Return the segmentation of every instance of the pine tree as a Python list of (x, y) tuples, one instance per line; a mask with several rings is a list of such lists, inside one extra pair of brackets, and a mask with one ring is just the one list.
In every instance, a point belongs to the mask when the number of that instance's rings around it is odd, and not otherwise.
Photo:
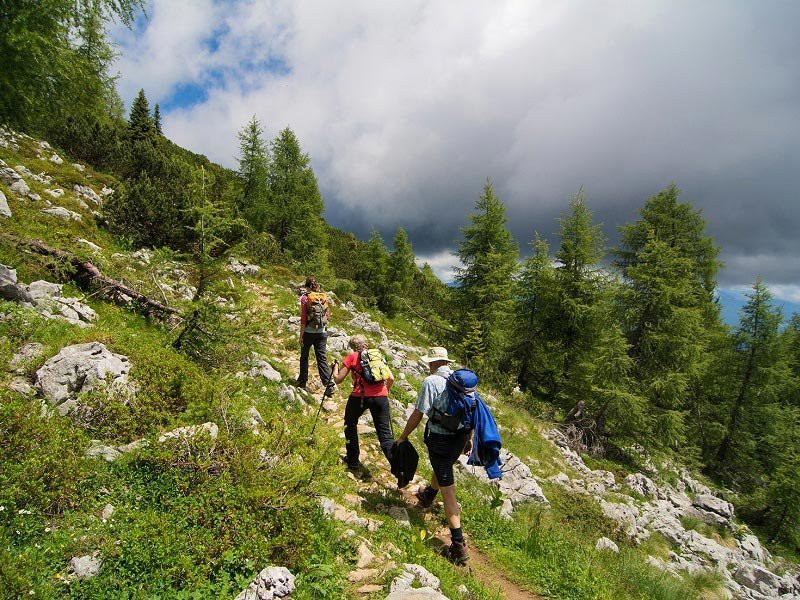
[(134, 141), (142, 141), (151, 139), (155, 130), (152, 118), (150, 114), (149, 104), (143, 89), (140, 90), (133, 102), (131, 107), (129, 119), (129, 129), (131, 137)]
[(402, 227), (398, 227), (393, 240), (393, 250), (390, 255), (389, 264), (391, 277), (396, 285), (395, 293), (404, 294), (407, 292), (413, 280), (416, 269), (415, 258), (412, 247), (406, 232)]
[(239, 173), (242, 183), (242, 197), (239, 205), (241, 212), (256, 232), (260, 233), (264, 231), (269, 218), (269, 202), (267, 184), (269, 165), (268, 149), (263, 139), (263, 133), (260, 123), (254, 115), (238, 134), (240, 145)]
[(160, 108), (157, 102), (154, 107), (153, 115), (153, 119), (155, 131), (158, 135), (163, 135), (161, 120)]
[(513, 279), (517, 269), (518, 248), (506, 226), (505, 206), (495, 195), (491, 182), (487, 181), (483, 193), (475, 205), (475, 212), (469, 217), (471, 224), (462, 230), (464, 238), (459, 244), (457, 253), (464, 267), (457, 269), (456, 279), (459, 284), (459, 296), (465, 315), (473, 312), (483, 331), (487, 365), (490, 371), (498, 371), (504, 351), (508, 344), (514, 303), (513, 296)]
[(383, 238), (377, 230), (373, 229), (364, 251), (361, 263), (362, 267), (358, 277), (361, 283), (362, 295), (374, 298), (379, 307), (384, 307), (387, 300), (388, 257)]

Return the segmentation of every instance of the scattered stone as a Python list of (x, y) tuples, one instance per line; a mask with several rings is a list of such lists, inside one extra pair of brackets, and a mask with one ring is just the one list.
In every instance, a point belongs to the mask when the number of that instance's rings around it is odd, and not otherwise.
[(0, 298), (16, 302), (23, 303), (33, 304), (34, 300), (26, 288), (18, 283), (16, 270), (0, 263)]
[(7, 385), (8, 389), (26, 397), (30, 397), (35, 395), (36, 391), (25, 378), (17, 376), (11, 379), (11, 380)]
[(81, 221), (82, 219), (81, 215), (67, 209), (63, 207), (57, 206), (52, 207), (44, 209), (40, 209), (42, 213), (57, 217), (67, 221), (72, 220), (77, 221)]
[(20, 179), (11, 184), (10, 189), (14, 192), (21, 196), (25, 196), (31, 192), (30, 188), (26, 182), (22, 179)]
[(76, 395), (80, 393), (87, 392), (106, 385), (111, 390), (126, 391), (132, 390), (127, 379), (130, 366), (129, 359), (125, 356), (111, 352), (100, 341), (66, 346), (56, 355), (45, 362), (35, 375), (35, 386), (51, 406), (55, 406), (63, 417), (77, 405)]
[[(448, 600), (440, 591), (440, 580), (420, 565), (414, 564), (404, 564), (404, 572), (392, 581), (390, 588), (390, 593), (385, 600), (405, 600), (411, 598), (421, 598), (433, 600)], [(418, 581), (421, 587), (413, 587), (415, 581)]]
[(94, 577), (98, 574), (102, 565), (102, 561), (97, 556), (91, 555), (86, 555), (79, 557), (74, 557), (71, 559), (68, 571), (70, 575), (78, 579), (86, 579)]
[(468, 456), (461, 455), (458, 460), (462, 468), (482, 481), (497, 485), (501, 493), (507, 497), (513, 505), (524, 502), (535, 501), (544, 504), (550, 504), (528, 466), (523, 463), (520, 459), (504, 448), (500, 452), (502, 479), (498, 480), (490, 480), (484, 468), (467, 465)]
[(734, 508), (730, 503), (710, 494), (698, 494), (693, 501), (693, 505), (697, 508), (706, 511), (715, 513), (726, 519), (730, 519), (734, 513)]
[(92, 251), (97, 252), (102, 252), (102, 248), (96, 244), (88, 240), (82, 238), (78, 238), (78, 243), (82, 244), (90, 248)]
[(271, 600), (289, 597), (296, 588), (295, 581), (295, 577), (287, 568), (271, 566), (262, 570), (248, 586), (237, 596), (235, 600)]
[(646, 498), (655, 499), (659, 499), (659, 490), (655, 482), (646, 476), (640, 473), (636, 473), (627, 476), (624, 481), (628, 487), (642, 496)]
[(250, 368), (247, 374), (250, 378), (255, 378), (262, 377), (270, 381), (280, 382), (282, 378), (280, 373), (272, 367), (272, 365), (265, 360), (261, 356), (254, 352), (253, 351), (247, 360), (247, 364)]
[(49, 160), (55, 164), (61, 164), (64, 162), (62, 158), (57, 154), (53, 153), (50, 158)]
[(32, 342), (22, 345), (19, 350), (12, 358), (9, 362), (9, 367), (16, 372), (20, 374), (24, 372), (24, 365), (41, 356), (44, 350), (44, 346), (42, 344), (35, 342)]
[(260, 267), (256, 265), (250, 264), (246, 261), (242, 260), (241, 261), (232, 256), (229, 259), (228, 269), (235, 274), (240, 275), (254, 275), (260, 272)]
[(363, 542), (359, 545), (358, 552), (358, 557), (356, 565), (358, 569), (364, 569), (371, 563), (375, 560), (376, 556), (370, 550), (365, 542)]
[(98, 440), (92, 440), (89, 448), (85, 452), (85, 456), (92, 458), (102, 458), (108, 462), (112, 462), (120, 458), (122, 453), (114, 447), (103, 444)]
[(287, 401), (292, 403), (296, 402), (298, 398), (296, 396), (295, 392), (295, 388), (284, 383), (282, 383), (279, 388), (278, 392), (278, 396), (280, 400)]
[(85, 166), (81, 164), (77, 163), (73, 163), (72, 165), (74, 169), (80, 172), (85, 172)]
[(357, 591), (361, 594), (366, 595), (371, 594), (382, 591), (383, 586), (375, 584), (370, 584), (359, 587)]
[(619, 549), (616, 543), (606, 537), (601, 537), (597, 542), (595, 548), (598, 551), (609, 550), (613, 552), (618, 553)]
[(368, 579), (372, 579), (380, 573), (380, 569), (374, 568), (372, 569), (359, 569), (355, 570), (348, 574), (348, 581), (353, 583), (357, 583)]
[(63, 189), (59, 188), (56, 188), (52, 189), (46, 189), (45, 192), (55, 198), (59, 198), (63, 196), (65, 192), (64, 191)]
[(114, 514), (115, 508), (112, 504), (108, 503), (104, 507), (101, 514), (101, 517), (104, 523)]
[(38, 194), (31, 192), (27, 194), (28, 198), (33, 201), (37, 201), (41, 200), (41, 196)]
[(322, 409), (329, 413), (331, 413), (335, 411), (337, 407), (337, 405), (335, 401), (327, 400), (329, 401), (324, 401), (322, 404)]
[(319, 502), (324, 514), (342, 522), (348, 524), (353, 524), (365, 528), (369, 531), (374, 532), (381, 526), (381, 522), (376, 520), (361, 517), (354, 511), (348, 509), (338, 504), (330, 498), (320, 497)]
[(0, 216), (6, 218), (10, 218), (13, 216), (5, 195), (1, 190), (0, 193)]
[(102, 196), (108, 196), (114, 194), (114, 189), (105, 186), (101, 189), (100, 194)]
[(369, 333), (381, 334), (381, 330), (380, 325), (370, 319), (368, 314), (364, 313), (358, 313), (348, 324), (353, 327)]
[(180, 439), (187, 440), (195, 438), (198, 434), (205, 433), (213, 440), (217, 440), (219, 428), (214, 422), (207, 422), (202, 424), (181, 427), (161, 435), (158, 439), (159, 442), (164, 442), (171, 439)]
[(397, 521), (398, 525), (405, 527), (411, 527), (411, 525), (407, 509), (404, 507), (397, 506), (393, 506), (389, 508), (389, 515)]

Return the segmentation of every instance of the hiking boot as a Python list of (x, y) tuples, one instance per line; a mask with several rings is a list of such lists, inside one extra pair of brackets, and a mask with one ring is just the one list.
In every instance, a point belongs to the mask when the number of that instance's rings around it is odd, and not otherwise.
[(424, 509), (428, 508), (432, 506), (436, 498), (438, 491), (429, 486), (424, 488), (421, 487), (417, 489), (416, 495), (419, 502), (419, 506)]
[(327, 398), (333, 397), (336, 391), (336, 388), (335, 384), (331, 383), (326, 387), (324, 394), (324, 397)]
[(451, 545), (444, 548), (443, 555), (446, 558), (456, 565), (464, 565), (469, 559), (469, 555), (467, 551), (465, 542), (452, 541)]

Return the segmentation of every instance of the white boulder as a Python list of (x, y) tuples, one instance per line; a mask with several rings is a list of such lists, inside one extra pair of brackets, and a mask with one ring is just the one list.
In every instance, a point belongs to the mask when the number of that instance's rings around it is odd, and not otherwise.
[(248, 586), (241, 593), (237, 595), (235, 600), (272, 600), (290, 597), (292, 593), (296, 588), (295, 577), (287, 568), (271, 566), (262, 570)]

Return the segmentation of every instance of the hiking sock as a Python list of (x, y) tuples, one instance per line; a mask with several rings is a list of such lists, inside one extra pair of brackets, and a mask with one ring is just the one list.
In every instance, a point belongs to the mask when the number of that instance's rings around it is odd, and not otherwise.
[(460, 544), (464, 544), (464, 540), (462, 528), (458, 527), (459, 528), (450, 528), (451, 536), (451, 541)]

